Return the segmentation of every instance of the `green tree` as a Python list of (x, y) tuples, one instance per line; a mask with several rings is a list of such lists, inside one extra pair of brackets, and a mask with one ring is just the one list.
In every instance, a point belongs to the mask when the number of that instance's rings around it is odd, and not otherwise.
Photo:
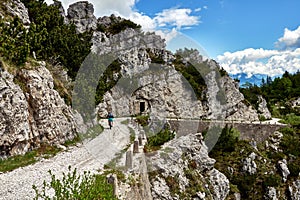
[(30, 47), (28, 41), (28, 34), (27, 30), (22, 23), (19, 18), (15, 17), (12, 21), (6, 22), (3, 21), (5, 20), (0, 20), (0, 55), (6, 59), (7, 60), (9, 60), (18, 65), (24, 64), (26, 61), (30, 51)]

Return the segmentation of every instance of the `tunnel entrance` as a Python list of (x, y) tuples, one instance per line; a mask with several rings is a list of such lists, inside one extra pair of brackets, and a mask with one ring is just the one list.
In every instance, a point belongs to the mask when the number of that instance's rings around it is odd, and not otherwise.
[(145, 110), (145, 102), (140, 102), (140, 113), (143, 113)]

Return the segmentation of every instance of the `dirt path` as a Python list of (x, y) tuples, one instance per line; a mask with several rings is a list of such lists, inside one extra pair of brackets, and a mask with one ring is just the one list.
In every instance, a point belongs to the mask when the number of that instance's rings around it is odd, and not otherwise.
[(114, 127), (110, 130), (106, 120), (99, 121), (105, 128), (102, 134), (92, 140), (70, 148), (54, 157), (49, 159), (44, 159), (32, 165), (17, 169), (11, 172), (0, 174), (0, 200), (20, 200), (31, 199), (35, 196), (32, 186), (34, 184), (38, 186), (41, 186), (44, 180), (51, 180), (48, 171), (49, 169), (56, 175), (61, 176), (62, 173), (68, 171), (68, 166), (72, 166), (72, 168), (77, 168), (78, 172), (82, 173), (85, 171), (97, 172), (97, 170), (102, 169), (104, 164), (108, 163), (115, 155), (115, 153), (119, 152), (126, 147), (129, 142), (130, 134), (127, 126), (121, 123), (125, 118), (115, 119)]

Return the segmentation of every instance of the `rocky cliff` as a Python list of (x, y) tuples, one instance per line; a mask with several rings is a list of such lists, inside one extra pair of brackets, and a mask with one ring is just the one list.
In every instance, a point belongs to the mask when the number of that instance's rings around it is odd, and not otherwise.
[(24, 25), (28, 26), (30, 23), (29, 17), (28, 14), (28, 10), (20, 0), (14, 0), (10, 1), (2, 1), (0, 7), (0, 18), (2, 15), (3, 19), (5, 17), (11, 16), (12, 17), (16, 17), (20, 18)]
[[(206, 81), (207, 89), (202, 95), (207, 101), (198, 101), (194, 91), (190, 84), (178, 71), (174, 65), (175, 55), (165, 49), (165, 41), (153, 33), (144, 33), (138, 28), (129, 28), (117, 33), (109, 31), (112, 26), (123, 23), (124, 19), (113, 15), (109, 17), (102, 17), (97, 20), (93, 14), (94, 10), (92, 5), (86, 2), (80, 2), (69, 6), (67, 19), (75, 23), (78, 32), (93, 30), (92, 47), (92, 52), (102, 55), (113, 53), (118, 55), (114, 58), (119, 60), (121, 65), (121, 70), (114, 75), (114, 77), (122, 77), (114, 87), (104, 95), (103, 103), (99, 104), (97, 109), (100, 116), (104, 118), (110, 109), (118, 116), (126, 116), (153, 112), (157, 115), (158, 111), (163, 115), (167, 117), (192, 117), (219, 118), (233, 120), (242, 120), (253, 121), (258, 120), (257, 112), (251, 107), (247, 106), (244, 102), (244, 98), (234, 81), (226, 75), (222, 77), (212, 73), (221, 67), (213, 61), (205, 61), (199, 58), (197, 62), (201, 63), (205, 62), (211, 73), (203, 77)], [(219, 91), (224, 90), (224, 87), (226, 91), (223, 95), (226, 102), (220, 105), (219, 100), (215, 99)], [(190, 55), (191, 59), (200, 55)], [(221, 79), (216, 82), (211, 80)], [(217, 116), (216, 112), (221, 112)]]
[(60, 144), (75, 137), (78, 131), (76, 115), (69, 106), (67, 106), (59, 94), (54, 88), (53, 77), (43, 62), (39, 62), (37, 67), (33, 67), (32, 69), (21, 69), (15, 76), (4, 70), (2, 70), (0, 74), (0, 128), (0, 141), (1, 157), (27, 153), (28, 150), (36, 148), (43, 143), (52, 144)]
[[(175, 60), (177, 56), (165, 49), (165, 40), (153, 33), (143, 33), (139, 27), (126, 20), (116, 16), (104, 17), (97, 19), (94, 15), (93, 5), (87, 2), (77, 2), (69, 7), (65, 21), (76, 25), (78, 32), (93, 31), (92, 44), (92, 52), (102, 56), (112, 52), (117, 55), (116, 59), (120, 64), (120, 71), (112, 75), (118, 80), (117, 85), (104, 94), (103, 101), (96, 107), (100, 116), (104, 117), (110, 108), (118, 116), (133, 115), (143, 113), (150, 113), (164, 117), (189, 118), (195, 117), (216, 118), (216, 111), (220, 112), (223, 119), (230, 119), (257, 120), (257, 112), (242, 102), (244, 99), (233, 80), (226, 75), (221, 77), (217, 76), (218, 64), (213, 61), (205, 61), (201, 58), (198, 62), (204, 64), (212, 71), (203, 78), (207, 81), (203, 86), (202, 101), (200, 101), (189, 81), (177, 70)], [(13, 155), (25, 152), (29, 149), (33, 148), (35, 143), (46, 141), (50, 143), (62, 142), (73, 137), (76, 131), (76, 123), (71, 109), (64, 102), (54, 88), (52, 75), (46, 68), (44, 63), (40, 62), (38, 67), (30, 70), (22, 69), (12, 75), (3, 69), (1, 73), (2, 88), (1, 93), (6, 98), (1, 98), (2, 104), (2, 134), (3, 155)], [(18, 0), (4, 4), (11, 16), (20, 16), (24, 24), (30, 24), (27, 8)], [(220, 94), (224, 95), (226, 102), (222, 103), (215, 97)], [(55, 5), (59, 6), (60, 11), (63, 16), (65, 11), (57, 1)], [(225, 93), (218, 92), (225, 88)], [(7, 110), (8, 107), (17, 108)], [(190, 57), (200, 56), (195, 54)], [(119, 81), (118, 77), (122, 77)]]
[(226, 198), (229, 192), (229, 181), (226, 176), (214, 168), (215, 159), (209, 158), (207, 148), (203, 142), (202, 134), (194, 134), (181, 137), (165, 144), (162, 149), (157, 152), (155, 156), (150, 156), (150, 162), (152, 166), (152, 170), (149, 175), (153, 200), (154, 199), (216, 199), (221, 200)]

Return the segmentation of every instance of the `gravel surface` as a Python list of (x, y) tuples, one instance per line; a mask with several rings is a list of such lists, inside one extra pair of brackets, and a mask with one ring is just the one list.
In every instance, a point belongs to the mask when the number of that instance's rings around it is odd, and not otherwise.
[(32, 185), (41, 186), (44, 180), (48, 181), (50, 180), (50, 176), (48, 172), (50, 170), (59, 177), (61, 177), (63, 172), (67, 172), (69, 166), (76, 168), (79, 173), (83, 173), (85, 171), (90, 171), (95, 174), (99, 169), (103, 169), (103, 165), (107, 163), (115, 157), (115, 153), (119, 152), (126, 147), (126, 145), (130, 142), (129, 136), (130, 134), (127, 126), (120, 123), (126, 119), (120, 118), (115, 120), (114, 126), (110, 131), (106, 120), (101, 120), (100, 122), (105, 128), (104, 132), (94, 139), (75, 146), (71, 147), (52, 158), (48, 159), (42, 159), (38, 162), (32, 165), (20, 168), (10, 172), (0, 174), (0, 200), (21, 200), (32, 199), (35, 195)]

